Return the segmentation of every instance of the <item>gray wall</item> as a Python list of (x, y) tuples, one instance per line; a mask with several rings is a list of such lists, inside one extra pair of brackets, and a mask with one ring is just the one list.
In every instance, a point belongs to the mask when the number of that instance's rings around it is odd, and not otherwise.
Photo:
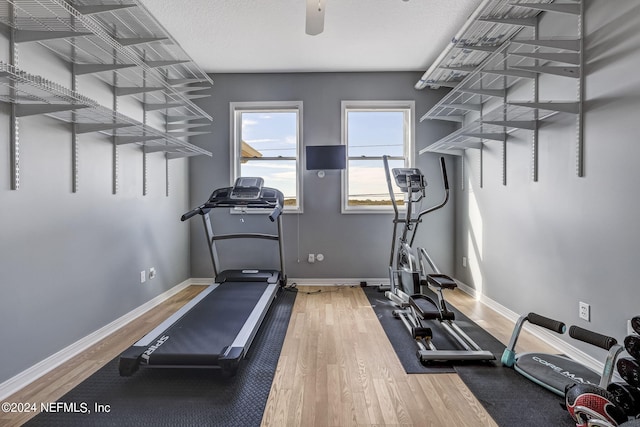
[[(640, 156), (638, 108), (640, 104), (640, 76), (636, 71), (640, 65), (640, 4), (636, 1), (610, 1), (586, 1), (586, 56), (585, 177), (577, 178), (575, 170), (575, 122), (573, 118), (558, 117), (541, 129), (539, 182), (531, 182), (530, 136), (525, 132), (515, 134), (508, 144), (507, 187), (501, 183), (501, 151), (499, 145), (487, 144), (484, 153), (484, 186), (480, 187), (479, 153), (469, 151), (465, 158), (467, 177), (465, 190), (458, 193), (456, 276), (480, 290), (488, 297), (518, 313), (534, 311), (623, 339), (626, 334), (626, 320), (640, 313), (640, 297), (638, 293), (638, 258), (640, 251), (639, 202), (636, 196), (640, 173), (637, 163)], [(545, 17), (541, 26), (541, 37), (561, 34), (569, 28), (555, 18)], [(578, 301), (591, 304), (592, 321), (588, 323), (578, 318)], [(565, 90), (561, 82), (548, 80), (543, 87), (547, 94)], [(470, 267), (462, 268), (462, 256), (470, 257)], [(598, 355), (600, 351), (579, 345), (591, 354)]]
[[(294, 74), (217, 74), (211, 96), (198, 104), (213, 116), (215, 124), (212, 134), (191, 138), (195, 143), (213, 152), (213, 158), (197, 158), (192, 160), (190, 172), (190, 199), (195, 203), (205, 200), (214, 188), (230, 185), (230, 129), (229, 102), (303, 100), (303, 141), (305, 145), (340, 144), (341, 132), (340, 106), (342, 100), (416, 100), (416, 152), (452, 130), (449, 123), (418, 122), (419, 118), (444, 94), (440, 91), (417, 91), (412, 88), (421, 73), (402, 73), (316, 73)], [(304, 211), (301, 215), (289, 214), (284, 215), (285, 255), (288, 276), (296, 278), (386, 278), (391, 236), (391, 214), (340, 214), (340, 172), (330, 170), (324, 179), (319, 179), (313, 171), (304, 171), (303, 184)], [(418, 243), (428, 248), (444, 271), (450, 271), (453, 265), (454, 201), (445, 209), (431, 216), (423, 226), (423, 233)], [(220, 248), (224, 267), (265, 267), (277, 265), (276, 251), (267, 243), (259, 246), (260, 252), (247, 252), (247, 246), (234, 243)], [(191, 246), (192, 276), (209, 278), (213, 273), (200, 221), (192, 221)], [(242, 224), (239, 218), (222, 211), (212, 225), (220, 231), (244, 229), (265, 229), (266, 218), (247, 217)], [(418, 157), (418, 166), (423, 169), (433, 189), (429, 201), (437, 201), (442, 197), (437, 156), (426, 155)], [(307, 253), (323, 253), (326, 260), (311, 265), (307, 261)]]
[[(161, 152), (148, 156), (149, 195), (142, 196), (142, 155), (140, 146), (125, 146), (120, 149), (120, 192), (112, 195), (112, 145), (106, 138), (90, 134), (80, 135), (79, 190), (75, 195), (71, 189), (71, 135), (69, 126), (47, 117), (27, 117), (19, 120), (20, 162), (20, 190), (10, 190), (9, 125), (8, 106), (0, 103), (0, 131), (2, 148), (0, 154), (0, 307), (0, 383), (102, 327), (179, 283), (189, 278), (188, 225), (180, 223), (179, 217), (188, 207), (188, 160), (172, 160), (170, 164), (170, 197), (165, 197), (165, 161)], [(20, 67), (32, 73), (44, 76), (70, 88), (71, 76), (66, 65), (36, 44), (22, 44), (19, 48)], [(106, 84), (88, 76), (79, 80), (79, 90), (109, 107), (113, 104)], [(119, 101), (122, 108), (141, 119), (141, 109), (137, 102), (124, 98)], [(158, 277), (144, 284), (140, 284), (140, 271), (156, 267)], [(5, 60), (8, 45), (5, 40), (0, 49)]]

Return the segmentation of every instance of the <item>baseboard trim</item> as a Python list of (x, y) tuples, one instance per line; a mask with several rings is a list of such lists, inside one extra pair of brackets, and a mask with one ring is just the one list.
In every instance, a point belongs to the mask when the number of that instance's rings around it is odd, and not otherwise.
[[(213, 278), (190, 278), (159, 295), (151, 300), (54, 354), (0, 384), (0, 401), (5, 399), (87, 349), (187, 287), (191, 285), (208, 285), (212, 283)], [(524, 329), (568, 356), (598, 372), (602, 371), (604, 364), (563, 340), (554, 334), (534, 325), (526, 324)], [(368, 286), (388, 285), (389, 278), (289, 278), (289, 284), (313, 286), (359, 285), (363, 282), (367, 282)], [(516, 313), (484, 295), (478, 297), (475, 289), (457, 280), (460, 290), (479, 300), (483, 304), (514, 323), (520, 316)]]
[[(559, 352), (598, 372), (602, 372), (604, 362), (599, 361), (591, 356), (563, 340), (557, 335), (543, 328), (526, 323), (524, 329), (553, 347)], [(366, 281), (368, 286), (389, 285), (389, 278), (365, 278), (361, 279), (353, 278), (292, 278), (288, 280), (289, 284), (295, 283), (299, 285), (320, 286), (351, 285), (359, 285), (361, 281)], [(456, 279), (459, 289), (478, 300), (483, 304), (514, 323), (517, 321), (520, 315), (488, 297), (482, 294), (478, 296), (476, 289)]]
[[(595, 371), (601, 373), (605, 362), (601, 362), (565, 341), (561, 339), (558, 335), (538, 326), (530, 324), (526, 322), (523, 328), (524, 329), (556, 349), (559, 353), (564, 354)], [(519, 319), (520, 315), (483, 294), (478, 297), (475, 289), (463, 283), (457, 281), (460, 289), (464, 292), (477, 299), (482, 303), (504, 317), (515, 323)]]
[(29, 384), (43, 376), (57, 367), (71, 359), (145, 313), (192, 284), (210, 284), (212, 279), (188, 279), (159, 295), (149, 301), (101, 328), (70, 345), (0, 384), (0, 401), (15, 393)]
[(189, 284), (189, 285), (193, 285), (206, 286), (211, 284), (215, 281), (213, 277), (210, 278), (192, 278), (188, 280)]
[(295, 284), (305, 286), (334, 286), (347, 285), (351, 286), (356, 285), (361, 285), (361, 282), (366, 282), (368, 286), (377, 286), (383, 284), (389, 285), (389, 278), (288, 278), (288, 285)]

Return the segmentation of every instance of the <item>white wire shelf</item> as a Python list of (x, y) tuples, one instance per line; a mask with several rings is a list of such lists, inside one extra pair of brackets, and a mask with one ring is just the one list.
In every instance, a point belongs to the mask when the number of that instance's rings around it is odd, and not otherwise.
[(74, 125), (77, 133), (98, 132), (113, 137), (116, 144), (133, 144), (144, 145), (146, 152), (161, 151), (166, 152), (168, 158), (174, 158), (195, 155), (203, 155), (212, 156), (212, 153), (169, 134), (144, 124), (129, 117), (109, 109), (89, 98), (42, 77), (24, 72), (9, 64), (0, 61), (0, 102), (15, 104), (17, 118), (39, 114), (43, 114)]
[[(151, 14), (139, 0), (73, 0), (72, 5), (79, 11), (83, 12), (102, 24), (103, 28), (115, 30), (114, 37), (122, 43), (138, 53), (139, 57), (146, 56), (147, 61), (163, 61), (169, 58), (179, 61), (186, 61), (169, 67), (170, 73), (170, 78), (178, 78), (194, 80), (213, 84), (212, 80), (188, 55), (169, 33)], [(112, 10), (88, 13), (106, 7), (119, 7)]]
[[(15, 29), (15, 43), (38, 42), (73, 65), (76, 75), (92, 73), (115, 87), (115, 95), (132, 95), (143, 101), (147, 110), (168, 109), (172, 115), (190, 116), (212, 120), (211, 116), (191, 101), (186, 88), (177, 88), (173, 85), (196, 82), (212, 83), (211, 79), (195, 65), (176, 43), (165, 33), (138, 1), (97, 1), (77, 0), (72, 4), (88, 14), (83, 14), (63, 0), (5, 0), (0, 3), (0, 22)], [(108, 7), (120, 7), (109, 11), (103, 11)], [(117, 79), (113, 79), (113, 73), (117, 73)]]
[[(460, 123), (460, 129), (429, 145), (419, 153), (436, 152), (462, 155), (467, 149), (479, 149), (495, 140), (505, 144), (510, 134), (521, 129), (532, 131), (532, 177), (535, 182), (538, 176), (538, 122), (560, 113), (575, 115), (577, 121), (576, 154), (576, 171), (578, 176), (583, 176), (583, 136), (582, 132), (584, 85), (583, 64), (583, 0), (484, 0), (435, 62), (415, 85), (416, 89), (448, 87), (452, 89), (441, 100), (422, 116), (421, 120), (444, 120)], [(541, 12), (576, 16), (576, 36), (539, 38), (537, 23)], [(569, 100), (555, 99), (540, 101), (540, 75), (571, 80), (576, 88), (576, 97)], [(506, 184), (506, 148), (503, 147), (503, 184)], [(514, 101), (523, 97), (529, 97), (530, 101)]]
[[(493, 51), (492, 49), (497, 48), (514, 37), (521, 31), (526, 28), (535, 26), (535, 21), (540, 10), (515, 6), (513, 0), (485, 0), (472, 15), (467, 23), (452, 40), (438, 58), (415, 85), (416, 89), (422, 89), (428, 87), (436, 88), (441, 86), (440, 82), (457, 82), (463, 77), (458, 70), (462, 67), (473, 69), (480, 65)], [(531, 0), (526, 3), (548, 4), (554, 0)]]
[(461, 128), (423, 149), (419, 153), (433, 152), (446, 153), (460, 156), (465, 149), (480, 149), (485, 142), (497, 141), (504, 142), (510, 134), (521, 129), (530, 130), (535, 129), (536, 122), (550, 118), (559, 113), (561, 108), (566, 111), (570, 110), (575, 103), (571, 102), (548, 102), (531, 103), (526, 101), (520, 102), (503, 103), (491, 111), (465, 125)]
[(578, 44), (576, 39), (564, 38), (544, 39), (540, 40), (518, 38), (505, 43), (484, 59), (483, 63), (472, 69), (459, 72), (465, 75), (440, 101), (421, 117), (421, 121), (428, 119), (437, 119), (463, 122), (464, 117), (470, 112), (479, 112), (486, 101), (492, 98), (505, 98), (509, 89), (522, 79), (534, 80), (538, 74), (553, 74), (571, 78), (576, 78), (580, 77), (579, 55), (574, 49)]

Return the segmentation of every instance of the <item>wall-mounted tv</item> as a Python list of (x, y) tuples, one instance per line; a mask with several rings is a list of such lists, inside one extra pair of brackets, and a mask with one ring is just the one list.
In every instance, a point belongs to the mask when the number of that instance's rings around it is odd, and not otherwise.
[(344, 169), (346, 168), (346, 145), (316, 145), (314, 146), (306, 146), (306, 170), (321, 170)]

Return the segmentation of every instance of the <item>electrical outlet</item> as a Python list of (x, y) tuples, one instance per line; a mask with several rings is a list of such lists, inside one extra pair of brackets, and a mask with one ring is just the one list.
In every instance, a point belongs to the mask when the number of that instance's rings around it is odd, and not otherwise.
[(152, 266), (149, 270), (149, 279), (153, 279), (155, 278), (157, 274), (155, 268), (153, 267)]
[(308, 254), (308, 262), (311, 263), (315, 263), (315, 254)]
[(143, 269), (140, 273), (140, 283), (145, 283), (146, 281), (146, 271), (144, 270)]
[(584, 320), (588, 322), (590, 321), (590, 305), (584, 302), (579, 302), (579, 317)]
[(464, 256), (462, 258), (462, 265), (463, 267), (467, 267), (467, 258), (468, 257)]

